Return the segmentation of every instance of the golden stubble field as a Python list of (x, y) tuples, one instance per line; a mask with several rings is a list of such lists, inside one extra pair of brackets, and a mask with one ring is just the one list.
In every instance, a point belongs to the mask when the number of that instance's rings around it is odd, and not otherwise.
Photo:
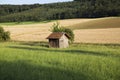
[(74, 31), (75, 35), (75, 42), (79, 42), (78, 43), (80, 42), (85, 43), (117, 43), (115, 44), (120, 43), (120, 28), (110, 28), (108, 29), (94, 29), (80, 30), (76, 30)]
[[(15, 41), (47, 41), (46, 37), (52, 32), (50, 32), (51, 26), (56, 22), (50, 22), (48, 23), (32, 24), (22, 25), (8, 26), (4, 26), (4, 27), (6, 31), (10, 31), (11, 33), (11, 39)], [(105, 29), (80, 29), (74, 30), (75, 37), (75, 41), (73, 42), (80, 43), (112, 43), (116, 44), (120, 43), (120, 28), (107, 28)], [(82, 23), (82, 24), (90, 21), (97, 20), (95, 19), (69, 19), (67, 20), (59, 20), (60, 24), (60, 25), (69, 26), (80, 23)]]

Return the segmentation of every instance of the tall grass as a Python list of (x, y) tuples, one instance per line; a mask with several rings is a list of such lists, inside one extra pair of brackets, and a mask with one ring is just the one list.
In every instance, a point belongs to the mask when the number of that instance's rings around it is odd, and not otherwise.
[(0, 43), (0, 80), (119, 80), (120, 78), (120, 45), (111, 45), (83, 44), (74, 44), (69, 47), (70, 48), (64, 49), (55, 49), (53, 48), (49, 49), (46, 44), (42, 43), (38, 43), (36, 42), (32, 43), (12, 42), (8, 42), (6, 43)]

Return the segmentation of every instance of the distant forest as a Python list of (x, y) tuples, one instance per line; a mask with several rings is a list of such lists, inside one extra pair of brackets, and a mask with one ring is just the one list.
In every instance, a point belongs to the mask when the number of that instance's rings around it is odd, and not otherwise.
[(15, 22), (32, 21), (36, 21), (53, 20), (64, 19), (81, 18), (96, 18), (105, 17), (116, 16), (120, 16), (120, 0), (75, 0), (71, 2), (54, 3), (48, 4), (41, 4), (25, 5), (0, 5), (0, 22)]

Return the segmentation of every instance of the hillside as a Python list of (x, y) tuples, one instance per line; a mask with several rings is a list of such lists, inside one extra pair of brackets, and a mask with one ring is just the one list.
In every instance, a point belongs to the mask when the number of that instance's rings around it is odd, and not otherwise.
[[(119, 38), (120, 32), (120, 24), (119, 20), (120, 18), (116, 18), (117, 17), (113, 18), (104, 18), (88, 19), (71, 19), (61, 20), (57, 20), (59, 21), (61, 25), (71, 28), (71, 29), (75, 29), (74, 31), (75, 37), (75, 41), (73, 42), (82, 43), (80, 42), (85, 43), (112, 43), (116, 44), (117, 42), (119, 45), (120, 41), (120, 36)], [(47, 41), (46, 37), (51, 33), (50, 31), (51, 27), (55, 21), (51, 21), (53, 22), (44, 23), (28, 24), (24, 25), (26, 24), (20, 25), (4, 25), (2, 24), (6, 31), (7, 30), (11, 32), (11, 36), (12, 40), (17, 41)], [(85, 29), (80, 29), (82, 28), (78, 26), (79, 27), (68, 27), (74, 25), (79, 25), (77, 24), (81, 25), (86, 25)], [(93, 25), (90, 29), (90, 27), (86, 27), (88, 26), (85, 24), (87, 24), (92, 22), (94, 26)], [(106, 23), (100, 25), (99, 22), (101, 22), (104, 21), (103, 23)], [(101, 27), (101, 25), (106, 27), (102, 28), (104, 27)], [(113, 26), (111, 25), (115, 25), (115, 27)], [(86, 28), (88, 28), (87, 30)], [(83, 28), (85, 27), (82, 27)]]
[[(72, 0), (69, 2), (62, 2), (46, 4), (35, 4), (25, 5), (22, 3), (29, 2), (21, 0), (16, 2), (20, 3), (24, 5), (14, 5), (18, 3), (15, 3), (12, 5), (7, 4), (2, 6), (0, 1), (0, 80), (120, 80), (120, 0)], [(37, 0), (28, 0), (32, 3), (35, 3)], [(43, 0), (44, 2), (50, 2), (50, 0)], [(54, 32), (59, 32), (52, 35), (49, 35)], [(38, 0), (38, 1), (42, 2), (42, 0)], [(63, 34), (59, 34), (60, 31)], [(65, 45), (69, 45), (66, 48)], [(8, 1), (5, 2), (10, 2), (10, 0)], [(64, 48), (59, 47), (63, 46)]]
[(26, 5), (1, 5), (0, 8), (0, 22), (16, 22), (33, 21), (38, 21), (36, 22), (47, 20), (52, 20), (65, 19), (82, 18), (94, 18), (105, 17), (116, 16), (120, 16), (120, 5), (119, 7), (120, 1), (118, 0), (106, 0), (108, 1), (102, 0), (74, 0), (76, 1), (68, 2), (58, 3), (46, 4), (42, 4)]
[(108, 45), (80, 44), (74, 44), (70, 46), (70, 47), (66, 49), (62, 49), (48, 48), (48, 44), (37, 42), (8, 42), (6, 43), (0, 43), (0, 80), (119, 80), (120, 68), (120, 46), (118, 45)]
[(103, 18), (95, 19), (91, 21), (80, 23), (73, 25), (69, 28), (74, 29), (94, 29), (107, 28), (120, 28), (120, 17), (112, 17), (108, 18)]

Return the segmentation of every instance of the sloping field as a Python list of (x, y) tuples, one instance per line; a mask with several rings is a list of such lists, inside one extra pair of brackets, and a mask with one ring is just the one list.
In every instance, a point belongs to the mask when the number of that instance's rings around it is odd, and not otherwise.
[[(78, 30), (82, 28), (80, 27), (70, 27), (68, 28), (76, 29), (75, 31), (74, 29), (75, 37), (75, 42), (92, 43), (120, 43), (120, 18), (101, 18), (99, 19), (71, 19), (63, 20), (59, 20), (60, 24), (64, 26), (68, 26), (81, 24), (82, 26), (84, 23), (86, 29), (80, 30)], [(54, 22), (51, 22), (47, 23), (33, 24), (27, 25), (29, 24), (25, 25), (18, 25), (8, 26), (4, 26), (5, 30), (7, 30), (11, 32), (11, 36), (12, 40), (19, 41), (47, 41), (46, 38), (51, 32), (50, 33), (50, 29)], [(88, 26), (92, 23), (93, 27), (92, 26)], [(103, 28), (104, 25), (105, 26), (104, 29), (100, 29)], [(97, 28), (98, 29), (93, 29), (93, 28)]]
[(110, 28), (108, 29), (92, 29), (78, 30), (74, 30), (75, 36), (75, 42), (79, 43), (83, 42), (81, 43), (120, 43), (120, 28)]
[[(11, 36), (12, 40), (19, 41), (47, 41), (46, 38), (51, 32), (50, 31), (50, 30), (52, 26), (55, 22), (55, 21), (47, 23), (43, 23), (37, 24), (39, 23), (33, 24), (31, 24), (27, 25), (29, 24), (25, 25), (14, 25), (10, 26), (12, 25), (8, 26), (9, 25), (6, 26), (4, 25), (5, 30), (7, 30), (11, 32)], [(75, 24), (86, 22), (93, 20), (96, 20), (94, 19), (68, 19), (66, 20), (59, 20), (57, 21), (61, 24), (59, 25), (69, 26)]]
[(69, 48), (63, 49), (47, 48), (48, 44), (47, 43), (33, 42), (6, 42), (4, 43), (0, 43), (0, 80), (119, 80), (120, 70), (120, 45), (107, 45), (99, 44), (101, 45), (95, 44), (72, 44)]
[(109, 18), (102, 18), (93, 20), (86, 22), (79, 23), (71, 26), (72, 29), (94, 29), (107, 28), (120, 28), (120, 17), (111, 17)]

